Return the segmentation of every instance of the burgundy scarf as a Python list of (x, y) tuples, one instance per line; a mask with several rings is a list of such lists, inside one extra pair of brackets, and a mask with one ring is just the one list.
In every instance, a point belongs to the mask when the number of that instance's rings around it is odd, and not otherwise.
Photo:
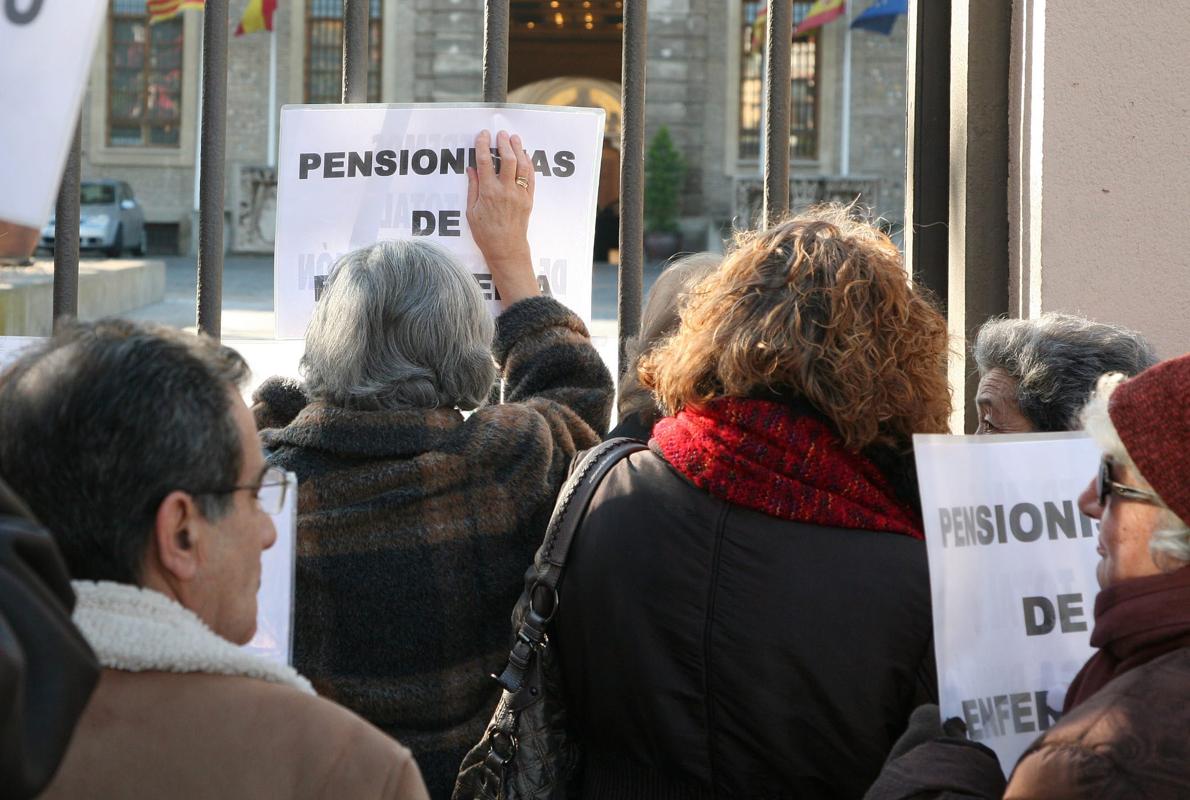
[(1069, 688), (1064, 705), (1064, 713), (1088, 699), (1114, 678), (1165, 654), (1190, 645), (1190, 566), (1169, 573), (1127, 580), (1101, 591), (1095, 601), (1095, 626), (1089, 643), (1098, 650), (1081, 669)]
[(655, 424), (652, 443), (666, 461), (701, 489), (718, 498), (783, 519), (831, 527), (895, 533), (924, 539), (919, 513), (898, 501), (888, 480), (873, 463), (861, 454), (846, 449), (833, 429), (819, 417), (776, 401), (724, 398), (698, 409), (686, 409)]

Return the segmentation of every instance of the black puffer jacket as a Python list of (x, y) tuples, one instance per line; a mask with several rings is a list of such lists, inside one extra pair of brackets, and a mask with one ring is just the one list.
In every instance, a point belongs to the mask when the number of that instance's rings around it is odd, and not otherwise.
[(33, 521), (26, 507), (0, 479), (0, 796), (7, 798), (34, 797), (46, 786), (60, 763), (79, 718), (99, 678), (99, 667), (95, 656), (69, 618), (75, 599), (63, 559), (49, 534)]
[(568, 710), (586, 749), (582, 798), (775, 798), (860, 797), (872, 781), (915, 707), (935, 695), (929, 586), (924, 543), (902, 535), (826, 528), (782, 520), (719, 500), (693, 486), (654, 452), (644, 450), (616, 466), (599, 488), (570, 556), (555, 633), (567, 687)]

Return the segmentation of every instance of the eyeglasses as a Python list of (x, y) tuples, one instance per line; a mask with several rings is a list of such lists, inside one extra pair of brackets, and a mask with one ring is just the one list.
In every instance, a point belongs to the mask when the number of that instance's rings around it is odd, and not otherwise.
[(1164, 505), (1158, 495), (1152, 492), (1121, 484), (1112, 480), (1112, 467), (1113, 463), (1109, 457), (1104, 456), (1101, 461), (1096, 484), (1098, 500), (1101, 507), (1105, 507), (1109, 495), (1114, 494), (1125, 499), (1134, 500), (1160, 506)]
[(261, 480), (258, 484), (236, 486), (190, 493), (195, 496), (206, 495), (230, 494), (239, 491), (253, 491), (260, 510), (268, 514), (273, 515), (280, 513), (284, 507), (289, 485), (288, 473), (277, 467), (270, 466), (263, 472)]

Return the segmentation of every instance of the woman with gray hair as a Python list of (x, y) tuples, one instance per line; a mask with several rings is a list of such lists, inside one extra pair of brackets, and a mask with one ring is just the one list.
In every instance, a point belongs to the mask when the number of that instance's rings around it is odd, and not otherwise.
[[(255, 410), (272, 463), (297, 473), (300, 479), (294, 661), (320, 692), (354, 710), (413, 749), (432, 797), (448, 796), (464, 752), (481, 737), (501, 689), (487, 674), (507, 652), (507, 614), (519, 595), (524, 565), (532, 561), (573, 454), (598, 442), (608, 423), (613, 384), (580, 318), (538, 289), (526, 235), (533, 194), (533, 169), (518, 137), (500, 133), (497, 144), (505, 169), (494, 171), (486, 132), (477, 138), (477, 168), (469, 173), (468, 225), (493, 277), (504, 312), (493, 322), (474, 276), (445, 250), (423, 241), (382, 242), (350, 253), (335, 266), (307, 331), (303, 385), (272, 378), (258, 392)], [(485, 405), (497, 372), (503, 380), (504, 404)]]
[[(1190, 355), (1163, 362), (1130, 380), (1117, 373), (1102, 376), (1080, 419), (1103, 453), (1099, 469), (1079, 499), (1080, 511), (1098, 521), (1099, 584), (1090, 643), (1096, 650), (1068, 688), (1060, 721), (1037, 738), (1018, 761), (1006, 787), (994, 752), (954, 734), (910, 746), (903, 737), (897, 748), (904, 754), (888, 763), (866, 800), (899, 800), (953, 797), (1021, 799), (1028, 798), (1190, 798), (1190, 611), (1190, 434), (1190, 414), (1185, 399), (1190, 392)], [(922, 707), (919, 713), (937, 728), (937, 707)]]
[(980, 327), (972, 350), (981, 376), (976, 401), (979, 434), (1063, 431), (1079, 429), (1078, 414), (1101, 375), (1116, 371), (1132, 377), (1157, 362), (1152, 348), (1139, 333), (1114, 325), (1104, 324), (1068, 314), (1047, 313), (1036, 319), (992, 318)]

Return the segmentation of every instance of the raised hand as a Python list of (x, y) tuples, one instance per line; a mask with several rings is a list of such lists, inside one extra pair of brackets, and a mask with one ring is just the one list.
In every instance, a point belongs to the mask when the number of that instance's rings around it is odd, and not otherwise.
[(519, 137), (500, 130), (497, 136), (497, 148), (500, 158), (501, 168), (498, 174), (490, 150), (492, 137), (488, 131), (481, 131), (476, 138), (476, 167), (468, 169), (467, 219), (473, 237), (485, 259), (505, 308), (522, 299), (540, 294), (534, 273), (527, 235), (528, 223), (533, 204), (535, 173)]

